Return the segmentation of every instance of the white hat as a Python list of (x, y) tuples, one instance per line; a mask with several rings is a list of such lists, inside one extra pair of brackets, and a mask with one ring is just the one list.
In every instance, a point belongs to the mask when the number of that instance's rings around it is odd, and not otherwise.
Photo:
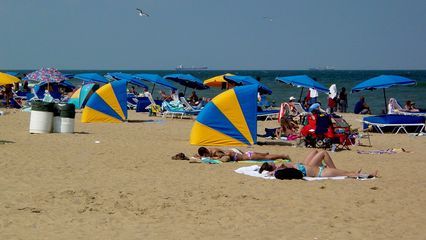
[(289, 99), (289, 101), (294, 101), (295, 99), (295, 97), (291, 96)]

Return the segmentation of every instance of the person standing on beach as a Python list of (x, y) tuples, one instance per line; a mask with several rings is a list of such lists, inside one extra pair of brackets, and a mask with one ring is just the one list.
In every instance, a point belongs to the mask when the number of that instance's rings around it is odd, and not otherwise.
[(348, 101), (347, 100), (347, 95), (345, 87), (342, 87), (340, 94), (339, 92), (338, 103), (339, 107), (339, 111), (345, 113), (347, 112)]
[(337, 93), (337, 89), (336, 84), (332, 84), (329, 89), (328, 101), (327, 106), (327, 112), (329, 113), (333, 113), (335, 111), (336, 107)]

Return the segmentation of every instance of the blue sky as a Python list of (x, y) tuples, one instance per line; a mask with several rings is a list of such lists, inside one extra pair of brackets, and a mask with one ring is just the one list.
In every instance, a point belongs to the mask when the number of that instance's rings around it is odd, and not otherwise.
[[(34, 69), (42, 67), (54, 67), (62, 69), (118, 69), (127, 70), (172, 69), (180, 64), (187, 66), (207, 66), (211, 69), (262, 69), (287, 70), (329, 66), (339, 69), (426, 69), (426, 0), (291, 0), (128, 0), (124, 1), (110, 0), (0, 0), (0, 69)], [(143, 8), (151, 17), (139, 17), (135, 8)], [(271, 17), (272, 22), (263, 17)]]

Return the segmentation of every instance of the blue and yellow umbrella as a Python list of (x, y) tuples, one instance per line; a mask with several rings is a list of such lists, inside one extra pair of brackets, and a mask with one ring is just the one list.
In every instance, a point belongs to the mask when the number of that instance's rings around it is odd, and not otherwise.
[(127, 80), (118, 80), (107, 84), (98, 89), (89, 99), (82, 113), (81, 122), (124, 122), (127, 118), (127, 92), (126, 94)]
[(234, 88), (223, 92), (211, 100), (199, 114), (192, 128), (189, 142), (193, 145), (216, 146), (243, 146), (256, 144), (257, 126), (256, 114), (257, 110), (257, 99), (258, 85), (249, 85)]

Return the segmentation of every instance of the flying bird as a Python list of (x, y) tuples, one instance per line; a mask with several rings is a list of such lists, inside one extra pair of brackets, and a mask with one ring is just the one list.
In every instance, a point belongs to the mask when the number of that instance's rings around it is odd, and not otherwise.
[(138, 8), (135, 9), (138, 11), (139, 16), (144, 16), (149, 17), (151, 16), (147, 13)]
[(268, 17), (267, 18), (266, 16), (262, 18), (268, 21), (272, 22), (274, 20), (272, 18)]

